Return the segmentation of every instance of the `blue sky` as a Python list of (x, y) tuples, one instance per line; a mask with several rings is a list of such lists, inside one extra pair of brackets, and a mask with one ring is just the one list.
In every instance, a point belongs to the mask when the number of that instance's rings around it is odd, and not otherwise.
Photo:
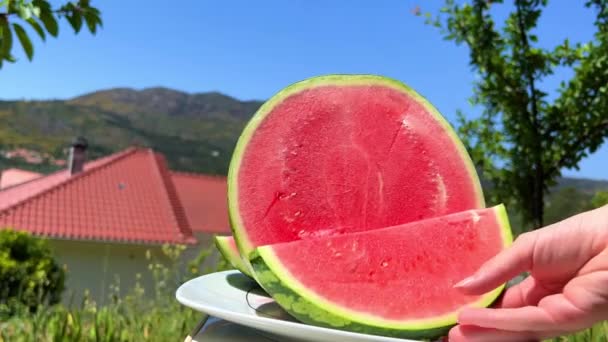
[[(480, 112), (467, 104), (474, 76), (468, 65), (467, 49), (442, 39), (437, 30), (424, 24), (422, 18), (413, 16), (411, 11), (419, 3), (424, 10), (436, 12), (441, 1), (400, 0), (369, 1), (357, 0), (233, 0), (182, 1), (178, 2), (97, 0), (92, 2), (102, 10), (104, 27), (96, 37), (84, 32), (76, 36), (66, 25), (61, 27), (60, 37), (43, 43), (33, 36), (36, 50), (33, 62), (29, 63), (17, 48), (18, 64), (6, 65), (0, 72), (0, 99), (35, 99), (68, 98), (88, 92), (111, 87), (128, 87), (139, 88), (162, 86), (190, 92), (219, 91), (240, 99), (266, 99), (286, 85), (311, 76), (330, 73), (372, 73), (394, 77), (412, 86), (429, 99), (453, 123), (458, 108), (471, 115)], [(567, 36), (573, 41), (588, 41), (593, 33), (592, 13), (583, 7), (582, 2), (560, 0), (551, 2), (541, 21), (538, 33), (542, 45), (553, 46)], [(608, 147), (605, 143), (600, 150), (582, 162), (580, 171), (565, 170), (564, 175), (608, 179)], [(543, 84), (550, 93), (568, 73), (562, 71)], [(506, 13), (506, 6), (500, 5), (498, 15)]]

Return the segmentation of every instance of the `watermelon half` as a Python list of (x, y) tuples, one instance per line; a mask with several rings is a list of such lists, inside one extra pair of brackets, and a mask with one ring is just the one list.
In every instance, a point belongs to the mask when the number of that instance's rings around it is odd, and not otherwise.
[(386, 227), (485, 206), (479, 179), (467, 152), (449, 124), (429, 102), (409, 87), (393, 79), (371, 75), (329, 75), (308, 79), (287, 87), (265, 103), (248, 123), (238, 141), (230, 165), (228, 179), (228, 202), (232, 231), (241, 254), (247, 263), (250, 254), (259, 246), (325, 236), (331, 236)]
[(222, 255), (231, 265), (242, 273), (250, 277), (252, 277), (251, 273), (248, 269), (246, 265), (240, 255), (234, 240), (233, 236), (219, 236), (215, 235), (214, 238), (215, 245)]
[(500, 205), (492, 208), (471, 210), (382, 229), (328, 237), (323, 237), (258, 247), (253, 255), (252, 263), (258, 282), (283, 308), (302, 322), (356, 332), (410, 338), (434, 338), (445, 334), (456, 322), (457, 312), (465, 306), (487, 306), (493, 303), (505, 285), (481, 296), (465, 296), (452, 286), (476, 271), (480, 265), (512, 243), (512, 236), (504, 206)]

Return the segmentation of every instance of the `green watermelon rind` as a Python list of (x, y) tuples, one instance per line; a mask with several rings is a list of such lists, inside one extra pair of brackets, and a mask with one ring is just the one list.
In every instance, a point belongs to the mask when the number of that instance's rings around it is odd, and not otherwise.
[[(439, 317), (413, 321), (388, 320), (343, 308), (321, 297), (309, 290), (303, 285), (287, 270), (283, 266), (272, 250), (272, 246), (263, 246), (256, 249), (252, 256), (251, 263), (258, 282), (265, 291), (270, 294), (280, 306), (297, 319), (304, 323), (330, 328), (362, 333), (396, 337), (417, 339), (426, 338), (433, 339), (444, 335), (457, 323), (457, 311)], [(504, 205), (499, 205), (493, 208), (500, 227), (505, 248), (511, 244), (513, 239), (509, 222)], [(505, 284), (502, 285), (484, 295), (476, 302), (468, 305), (475, 307), (489, 307), (496, 301), (505, 288)]]
[(235, 268), (242, 273), (252, 278), (253, 277), (247, 266), (238, 252), (233, 250), (229, 245), (228, 241), (230, 237), (226, 236), (220, 236), (216, 235), (214, 238), (214, 242), (216, 247), (224, 258)]
[(449, 135), (459, 151), (476, 191), (478, 203), (477, 208), (485, 208), (485, 202), (480, 182), (473, 163), (465, 147), (450, 124), (429, 101), (407, 85), (397, 80), (383, 76), (371, 75), (356, 75), (345, 74), (341, 75), (327, 75), (314, 77), (292, 84), (276, 94), (261, 106), (245, 127), (236, 144), (231, 160), (228, 172), (228, 208), (231, 227), (238, 248), (249, 269), (250, 265), (249, 260), (254, 249), (245, 229), (240, 214), (238, 198), (238, 177), (242, 156), (251, 138), (259, 126), (273, 109), (285, 99), (304, 90), (319, 86), (336, 85), (359, 85), (363, 86), (378, 85), (391, 87), (412, 97), (425, 107), (443, 127), (445, 132)]

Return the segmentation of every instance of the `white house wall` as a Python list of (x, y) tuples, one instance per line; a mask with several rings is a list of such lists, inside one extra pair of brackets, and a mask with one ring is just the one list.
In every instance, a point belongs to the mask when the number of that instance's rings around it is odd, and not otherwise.
[[(167, 266), (185, 270), (185, 264), (197, 256), (201, 249), (209, 246), (209, 237), (201, 236), (203, 241), (197, 245), (188, 247), (182, 254), (179, 265), (170, 265), (167, 259), (163, 257), (161, 246), (110, 243), (67, 240), (50, 240), (49, 242), (59, 264), (64, 265), (67, 269), (66, 290), (63, 295), (63, 303), (79, 305), (86, 290), (90, 292), (90, 297), (98, 303), (105, 303), (109, 298), (111, 285), (119, 283), (115, 280), (119, 278), (120, 294), (124, 295), (134, 288), (136, 281), (137, 273), (141, 275), (140, 283), (144, 288), (147, 294), (151, 296), (154, 292), (154, 280), (149, 268), (150, 261), (145, 257), (148, 250), (155, 260), (161, 261)], [(207, 259), (201, 269), (213, 265), (217, 258), (216, 252), (211, 257)]]

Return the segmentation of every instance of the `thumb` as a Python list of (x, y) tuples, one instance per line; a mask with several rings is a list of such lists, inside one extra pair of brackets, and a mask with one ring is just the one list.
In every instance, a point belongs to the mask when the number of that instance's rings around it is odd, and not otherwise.
[(466, 294), (475, 295), (480, 295), (496, 288), (523, 272), (529, 271), (532, 265), (534, 250), (538, 235), (537, 231), (521, 234), (509, 249), (504, 250), (482, 265), (476, 273), (453, 286)]

